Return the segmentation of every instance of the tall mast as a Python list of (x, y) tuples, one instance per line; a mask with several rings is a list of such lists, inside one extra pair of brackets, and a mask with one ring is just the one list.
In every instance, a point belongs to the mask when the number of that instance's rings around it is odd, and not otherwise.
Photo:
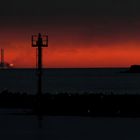
[(1, 63), (4, 67), (4, 49), (1, 48)]

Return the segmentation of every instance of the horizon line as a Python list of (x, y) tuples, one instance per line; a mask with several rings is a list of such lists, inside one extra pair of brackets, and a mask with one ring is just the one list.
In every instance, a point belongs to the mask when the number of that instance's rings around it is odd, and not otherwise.
[[(126, 66), (122, 67), (45, 67), (41, 69), (95, 69), (98, 68), (96, 69), (103, 68), (130, 68), (130, 66), (127, 67)], [(14, 67), (12, 68), (4, 68), (7, 69), (38, 69), (35, 67)]]

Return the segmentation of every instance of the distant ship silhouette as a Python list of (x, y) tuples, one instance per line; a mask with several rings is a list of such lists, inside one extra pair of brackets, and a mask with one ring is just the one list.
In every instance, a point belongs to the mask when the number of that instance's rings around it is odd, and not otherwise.
[(140, 65), (131, 65), (129, 69), (128, 68), (128, 72), (135, 73), (140, 73)]
[(0, 69), (4, 69), (13, 68), (13, 64), (5, 62), (4, 59), (4, 49), (1, 49), (1, 58), (0, 65)]

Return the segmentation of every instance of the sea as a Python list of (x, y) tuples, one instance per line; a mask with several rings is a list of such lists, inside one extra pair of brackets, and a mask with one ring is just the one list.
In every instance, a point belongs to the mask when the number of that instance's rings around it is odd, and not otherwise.
[(35, 116), (13, 115), (0, 115), (0, 140), (139, 140), (140, 138), (140, 119), (138, 118), (133, 119), (129, 118), (92, 118), (88, 117), (64, 116), (45, 116), (42, 121), (41, 128), (40, 126), (38, 118)]
[[(80, 93), (78, 94), (87, 93), (92, 93), (99, 94), (97, 93), (111, 94), (109, 93), (118, 94), (139, 94), (140, 92), (140, 73), (128, 73), (128, 68), (54, 68), (50, 68), (48, 69), (43, 69), (42, 76), (42, 87), (43, 93), (50, 93), (54, 94), (63, 93)], [(1, 69), (0, 72), (0, 91), (7, 90), (13, 92), (25, 92), (29, 94), (36, 94), (38, 85), (38, 71), (35, 69)]]
[[(34, 115), (25, 115), (26, 109), (5, 109), (0, 108), (0, 140), (140, 140), (140, 118), (121, 118), (117, 117), (113, 118), (84, 117), (76, 116), (42, 116), (42, 117)], [(73, 93), (77, 93), (81, 94), (84, 93), (101, 93), (108, 94), (112, 93), (117, 94), (140, 94), (140, 73), (130, 73), (126, 72), (128, 68), (91, 68), (89, 69), (43, 69), (43, 92), (48, 93), (57, 94), (63, 92), (75, 94)], [(22, 93), (25, 92), (29, 94), (36, 94), (37, 90), (37, 86), (38, 74), (36, 69), (0, 69), (0, 91), (7, 90), (9, 91)]]

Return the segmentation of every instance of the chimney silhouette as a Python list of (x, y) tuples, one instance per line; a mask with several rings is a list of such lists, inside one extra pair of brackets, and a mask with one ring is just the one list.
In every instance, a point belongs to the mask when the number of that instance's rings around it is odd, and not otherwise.
[(4, 67), (4, 49), (1, 48), (1, 63)]

